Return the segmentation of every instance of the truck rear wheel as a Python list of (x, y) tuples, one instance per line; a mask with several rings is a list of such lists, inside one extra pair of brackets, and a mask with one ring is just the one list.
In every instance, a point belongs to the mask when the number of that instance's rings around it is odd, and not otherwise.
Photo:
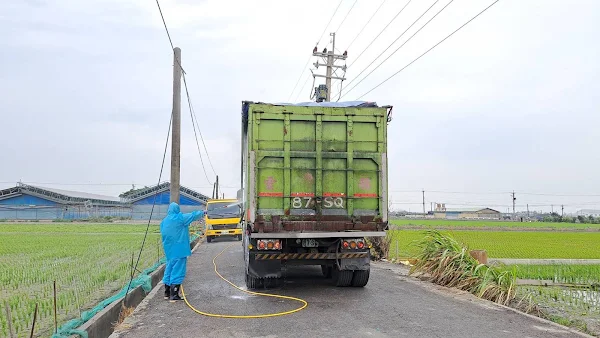
[(370, 274), (370, 269), (368, 270), (358, 270), (354, 271), (351, 284), (354, 287), (364, 287), (368, 282)]
[(336, 286), (341, 287), (347, 287), (351, 285), (353, 277), (353, 271), (351, 270), (339, 270), (338, 268), (334, 268), (336, 269), (333, 269), (333, 278)]
[(325, 278), (331, 278), (332, 276), (332, 272), (333, 268), (332, 266), (322, 265), (321, 266), (322, 273)]
[(212, 236), (207, 236), (206, 239), (207, 243), (211, 243), (212, 241)]
[(283, 281), (283, 279), (281, 278), (265, 278), (264, 281), (264, 287), (267, 288), (276, 288), (281, 286)]
[(259, 278), (254, 277), (250, 275), (246, 272), (246, 285), (247, 289), (251, 290), (260, 288), (263, 284), (263, 280)]

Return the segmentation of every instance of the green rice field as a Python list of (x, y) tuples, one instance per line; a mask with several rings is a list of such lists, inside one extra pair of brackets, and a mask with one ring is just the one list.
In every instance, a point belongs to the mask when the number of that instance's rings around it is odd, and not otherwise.
[[(136, 257), (147, 225), (117, 224), (17, 224), (0, 223), (0, 284), (2, 288), (0, 295), (0, 302), (2, 313), (0, 317), (0, 336), (9, 337), (4, 305), (8, 304), (11, 313), (13, 329), (19, 337), (27, 336), (32, 322), (36, 302), (39, 306), (38, 319), (36, 326), (36, 336), (49, 336), (54, 328), (53, 319), (53, 280), (57, 285), (58, 325), (72, 318), (79, 316), (79, 312), (90, 308), (124, 286), (129, 279), (132, 254)], [(140, 271), (152, 265), (162, 256), (158, 226), (152, 226), (138, 267)]]
[(509, 229), (526, 228), (538, 228), (551, 229), (592, 230), (596, 230), (600, 231), (600, 224), (559, 223), (543, 222), (521, 222), (505, 221), (483, 220), (456, 220), (434, 219), (391, 219), (389, 223), (401, 227), (405, 226), (422, 227), (430, 227), (434, 228), (439, 227), (449, 227), (472, 228), (505, 228)]
[[(524, 279), (547, 280), (557, 283), (570, 284), (588, 286), (600, 286), (600, 265), (571, 265), (563, 264), (561, 265), (522, 265), (514, 266), (517, 273), (517, 278)], [(506, 268), (512, 269), (513, 265)]]
[[(450, 234), (458, 241), (465, 244), (471, 249), (486, 249), (489, 258), (517, 258), (540, 259), (600, 259), (600, 232), (565, 232), (543, 231), (441, 231)], [(407, 258), (415, 257), (418, 253), (418, 248), (414, 246), (413, 242), (423, 238), (424, 234), (423, 230), (392, 230), (388, 232), (391, 236), (390, 257)]]

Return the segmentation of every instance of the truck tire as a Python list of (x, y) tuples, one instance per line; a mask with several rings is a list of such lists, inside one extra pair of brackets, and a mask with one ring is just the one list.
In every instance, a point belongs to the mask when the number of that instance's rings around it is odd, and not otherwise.
[(325, 265), (321, 265), (321, 269), (322, 273), (325, 278), (330, 278), (332, 277), (332, 273), (333, 267)]
[(334, 269), (333, 270), (333, 278), (336, 286), (341, 287), (347, 287), (351, 285), (353, 277), (353, 271), (351, 270), (340, 270), (336, 268)]
[(368, 270), (358, 270), (354, 271), (351, 284), (354, 287), (364, 287), (368, 282), (370, 274), (370, 269)]
[(238, 241), (242, 241), (242, 235), (237, 235), (237, 239)]
[(262, 279), (254, 277), (250, 275), (246, 272), (246, 285), (247, 289), (251, 290), (260, 288), (263, 284), (262, 281), (263, 283)]
[(281, 286), (283, 281), (283, 279), (281, 278), (266, 278), (262, 281), (264, 281), (264, 287), (267, 288), (276, 288)]
[(211, 236), (207, 236), (206, 239), (207, 243), (211, 243), (212, 241), (212, 237)]

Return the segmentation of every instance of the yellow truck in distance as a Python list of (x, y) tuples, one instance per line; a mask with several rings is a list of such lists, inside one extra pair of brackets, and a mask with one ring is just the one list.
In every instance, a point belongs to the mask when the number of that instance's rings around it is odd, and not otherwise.
[(237, 199), (212, 199), (207, 201), (206, 208), (206, 212), (204, 218), (206, 229), (206, 239), (209, 244), (214, 238), (222, 236), (235, 236), (237, 240), (242, 240), (242, 231), (240, 223), (241, 217), (241, 209)]

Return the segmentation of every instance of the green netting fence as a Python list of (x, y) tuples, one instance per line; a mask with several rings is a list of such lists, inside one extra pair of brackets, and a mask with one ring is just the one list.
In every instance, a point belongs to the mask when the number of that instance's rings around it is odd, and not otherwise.
[[(105, 299), (91, 309), (86, 311), (82, 312), (80, 317), (71, 320), (62, 325), (52, 337), (53, 338), (60, 338), (69, 337), (73, 335), (78, 335), (83, 338), (88, 338), (88, 335), (86, 331), (76, 329), (85, 323), (109, 305), (125, 296), (129, 283), (127, 284), (117, 294)], [(150, 274), (153, 272), (166, 262), (166, 258), (164, 257), (150, 267), (142, 271), (137, 277), (132, 280), (129, 290), (134, 290), (137, 286), (142, 286), (143, 290), (147, 293), (151, 291), (152, 287)], [(190, 243), (195, 240), (200, 236), (197, 234), (192, 234), (190, 237)]]

